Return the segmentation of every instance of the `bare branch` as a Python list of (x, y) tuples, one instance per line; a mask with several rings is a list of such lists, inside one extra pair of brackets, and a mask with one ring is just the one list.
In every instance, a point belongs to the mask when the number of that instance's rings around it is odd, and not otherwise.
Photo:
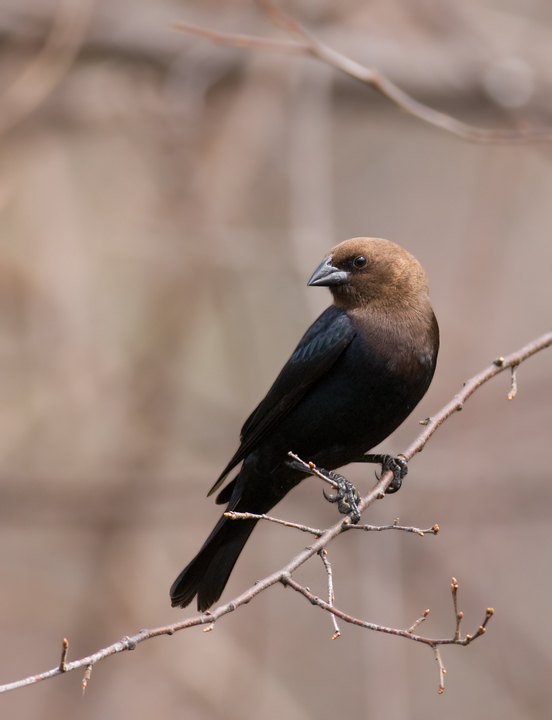
[(439, 649), (436, 645), (434, 648), (435, 658), (438, 664), (439, 670), (439, 684), (438, 693), (441, 694), (444, 692), (444, 676), (446, 671), (443, 665)]
[(62, 644), (62, 651), (60, 664), (59, 669), (63, 674), (66, 670), (66, 662), (69, 644), (68, 645), (68, 640), (64, 637)]
[(302, 55), (306, 54), (306, 44), (293, 41), (279, 40), (248, 35), (236, 34), (226, 34), (202, 28), (188, 23), (179, 22), (172, 23), (172, 27), (176, 30), (182, 31), (186, 33), (199, 36), (209, 40), (214, 44), (218, 45), (257, 49), (270, 50), (287, 53)]
[(79, 51), (87, 29), (91, 12), (94, 4), (92, 0), (58, 0), (58, 4), (53, 20), (50, 32), (43, 47), (25, 69), (7, 89), (0, 98), (0, 135), (5, 133), (32, 113), (45, 101), (62, 80), (70, 69)]
[[(291, 586), (315, 604), (344, 620), (363, 627), (411, 639), (432, 646), (450, 644), (467, 645), (484, 633), (488, 622), (494, 613), (492, 608), (487, 609), (484, 621), (473, 636), (459, 637), (456, 631), (452, 638), (442, 639), (432, 639), (419, 636), (408, 631), (388, 628), (354, 618), (338, 610), (328, 603), (317, 598), (290, 578), (293, 572), (322, 550), (336, 537), (349, 528), (350, 520), (347, 516), (326, 530), (307, 547), (295, 556), (286, 566), (263, 579), (231, 601), (203, 614), (190, 617), (169, 625), (143, 630), (133, 636), (125, 638), (84, 658), (64, 664), (66, 673), (83, 667), (87, 669), (83, 683), (84, 689), (88, 683), (93, 665), (109, 656), (135, 649), (141, 642), (163, 635), (170, 635), (187, 628), (201, 625), (211, 627), (221, 617), (250, 602), (253, 598), (273, 585), (280, 583)], [(408, 460), (422, 450), (429, 439), (443, 422), (462, 406), (465, 401), (483, 384), (507, 368), (516, 366), (538, 352), (552, 345), (552, 332), (544, 335), (505, 358), (500, 358), (466, 383), (462, 390), (446, 406), (427, 422), (425, 429), (403, 454)], [(383, 495), (393, 478), (393, 471), (386, 471), (374, 487), (359, 503), (359, 509), (363, 511)], [(5, 692), (37, 683), (63, 673), (58, 665), (51, 670), (0, 686), (0, 692)]]
[(288, 455), (305, 468), (306, 471), (320, 479), (330, 485), (335, 489), (336, 489), (340, 486), (336, 481), (319, 471), (316, 466), (313, 462), (306, 462), (297, 455), (290, 451)]
[(518, 365), (536, 353), (552, 345), (552, 331), (543, 335), (514, 353), (505, 358), (501, 357), (496, 360), (487, 368), (466, 382), (460, 392), (440, 411), (434, 416), (424, 421), (425, 429), (403, 454), (409, 461), (416, 453), (421, 452), (427, 442), (441, 424), (455, 412), (461, 410), (466, 400), (483, 384), (504, 370)]
[(84, 696), (89, 681), (91, 677), (92, 669), (93, 665), (89, 664), (86, 669), (85, 674), (82, 681), (82, 690)]
[(378, 526), (364, 524), (366, 525), (349, 525), (347, 529), (354, 530), (352, 529), (362, 530), (367, 532), (371, 531), (398, 530), (416, 534), (423, 536), (426, 534), (430, 534), (437, 535), (439, 531), (439, 526), (436, 524), (430, 528), (422, 529), (412, 526), (402, 526), (398, 524), (399, 520), (397, 517), (393, 523), (393, 524)]
[[(272, 522), (287, 527), (292, 528), (320, 537), (326, 530), (311, 527), (300, 524), (287, 521), (263, 514), (257, 514), (246, 512), (229, 511), (223, 514), (228, 518), (234, 520), (263, 520)], [(379, 526), (366, 524), (360, 525), (347, 524), (347, 529), (352, 529), (362, 530), (366, 532), (371, 531), (399, 530), (420, 535), (430, 534), (437, 535), (440, 527), (436, 524), (430, 528), (424, 529), (412, 526), (403, 526), (399, 525), (399, 520), (397, 517), (392, 524)], [(310, 468), (313, 464), (303, 463)], [(299, 459), (298, 456), (289, 453), (295, 458)]]
[[(439, 695), (444, 691), (444, 675), (446, 671), (442, 663), (439, 646), (452, 644), (466, 646), (485, 632), (485, 626), (494, 613), (492, 608), (487, 609), (485, 621), (473, 636), (467, 634), (465, 638), (460, 637), (457, 630), (452, 638), (433, 639), (417, 635), (412, 632), (426, 619), (430, 611), (426, 610), (410, 629), (402, 630), (364, 621), (343, 612), (334, 607), (332, 603), (327, 603), (316, 596), (308, 589), (293, 580), (289, 575), (280, 580), (284, 585), (289, 586), (308, 599), (311, 603), (325, 610), (351, 624), (370, 630), (398, 636), (428, 645), (433, 648), (439, 667)], [(455, 589), (452, 594), (457, 591), (458, 585), (456, 581), (452, 584)]]
[(426, 609), (422, 614), (414, 623), (408, 630), (409, 633), (413, 633), (416, 628), (426, 619), (430, 612), (430, 610)]
[(466, 646), (485, 632), (485, 626), (489, 618), (494, 614), (494, 610), (488, 608), (484, 624), (480, 626), (474, 635), (467, 635), (463, 638), (457, 638), (456, 634), (449, 638), (431, 638), (415, 634), (408, 630), (393, 628), (365, 621), (350, 615), (344, 612), (313, 594), (309, 589), (299, 584), (289, 575), (283, 575), (280, 581), (283, 584), (292, 588), (307, 599), (313, 604), (335, 615), (346, 622), (370, 630), (374, 631), (406, 638), (433, 647), (439, 645), (459, 645)]
[(514, 399), (517, 393), (517, 376), (516, 378), (517, 365), (513, 365), (511, 368), (511, 386), (510, 391), (507, 397), (508, 401)]
[[(328, 603), (332, 607), (335, 599), (333, 585), (333, 574), (330, 562), (325, 548), (318, 552), (327, 574), (328, 582)], [(335, 631), (332, 637), (332, 641), (340, 637), (340, 630), (335, 615), (332, 614), (332, 619)]]
[(456, 578), (452, 577), (451, 589), (452, 595), (455, 614), (456, 620), (456, 626), (455, 637), (459, 640), (461, 633), (461, 621), (463, 617), (463, 612), (459, 612), (458, 609), (457, 599), (458, 585)]
[(272, 22), (290, 33), (299, 37), (301, 41), (280, 41), (261, 37), (221, 33), (186, 23), (178, 22), (173, 23), (173, 28), (187, 33), (200, 36), (218, 45), (222, 45), (265, 50), (311, 56), (369, 86), (390, 100), (403, 110), (425, 122), (467, 140), (482, 143), (521, 143), (531, 141), (552, 141), (552, 128), (541, 128), (485, 129), (465, 123), (445, 113), (436, 110), (418, 101), (395, 84), (376, 68), (369, 68), (334, 50), (313, 36), (297, 21), (277, 8), (267, 0), (259, 0)]
[(289, 522), (263, 514), (260, 515), (246, 512), (242, 513), (240, 512), (230, 511), (223, 514), (228, 518), (234, 520), (265, 520), (288, 527), (297, 529), (303, 532), (309, 533), (317, 537), (319, 537), (323, 535), (325, 531), (300, 524)]

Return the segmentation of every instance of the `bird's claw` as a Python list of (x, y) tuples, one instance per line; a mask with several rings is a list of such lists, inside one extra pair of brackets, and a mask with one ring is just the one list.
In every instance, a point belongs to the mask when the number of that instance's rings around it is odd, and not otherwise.
[(385, 492), (387, 494), (392, 494), (398, 491), (402, 485), (402, 481), (408, 472), (408, 467), (406, 458), (401, 455), (397, 456), (387, 455), (383, 455), (381, 463), (383, 473), (389, 470), (393, 472), (393, 478)]
[(351, 514), (351, 522), (356, 525), (359, 521), (361, 516), (358, 507), (360, 501), (360, 497), (354, 485), (344, 477), (330, 471), (321, 471), (336, 484), (336, 494), (329, 494), (323, 489), (324, 496), (329, 502), (338, 504), (338, 509), (341, 514)]
[[(374, 463), (381, 464), (382, 470), (382, 474), (390, 470), (393, 474), (393, 479), (386, 490), (386, 494), (391, 494), (398, 491), (402, 485), (402, 481), (408, 472), (407, 458), (403, 455), (394, 456), (387, 454), (372, 454), (366, 453), (354, 462)], [(379, 481), (381, 476), (376, 475)]]

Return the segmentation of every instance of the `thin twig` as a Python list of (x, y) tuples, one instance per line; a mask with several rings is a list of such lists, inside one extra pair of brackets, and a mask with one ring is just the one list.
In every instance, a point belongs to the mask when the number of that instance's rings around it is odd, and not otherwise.
[(451, 584), (451, 590), (453, 601), (454, 609), (456, 620), (456, 626), (455, 637), (459, 639), (461, 634), (461, 623), (463, 616), (463, 612), (458, 612), (457, 594), (458, 590), (458, 581), (453, 576)]
[(230, 46), (268, 50), (272, 50), (280, 52), (303, 55), (305, 54), (305, 44), (299, 42), (284, 40), (275, 40), (268, 38), (253, 36), (245, 34), (228, 34), (210, 30), (191, 24), (178, 21), (171, 24), (172, 28), (186, 33), (203, 37), (208, 40), (217, 45)]
[(552, 141), (552, 130), (548, 128), (485, 129), (465, 123), (445, 113), (436, 110), (418, 101), (395, 84), (376, 68), (369, 68), (334, 50), (317, 39), (297, 21), (277, 8), (266, 0), (259, 0), (271, 20), (288, 32), (296, 35), (302, 39), (298, 42), (273, 40), (269, 38), (222, 33), (199, 27), (188, 23), (176, 22), (171, 26), (175, 29), (205, 38), (215, 44), (312, 56), (371, 87), (408, 113), (427, 123), (470, 141), (482, 143), (516, 143), (532, 141)]
[[(90, 667), (109, 656), (135, 649), (141, 642), (164, 635), (170, 635), (190, 627), (212, 624), (219, 618), (250, 602), (254, 597), (277, 583), (289, 582), (293, 572), (346, 530), (341, 519), (292, 559), (286, 566), (261, 580), (228, 603), (216, 607), (213, 611), (190, 617), (169, 625), (143, 630), (133, 636), (125, 638), (88, 656), (65, 664), (65, 672)], [(506, 358), (501, 358), (466, 383), (461, 392), (430, 420), (424, 430), (403, 454), (409, 460), (422, 449), (441, 424), (457, 410), (480, 386), (505, 369), (519, 364), (538, 352), (552, 345), (552, 332), (538, 338)], [(407, 631), (396, 630), (358, 621), (364, 627), (404, 637), (431, 645), (440, 644), (466, 645), (484, 632), (487, 624), (494, 611), (488, 607), (483, 623), (473, 637), (467, 636), (463, 639), (454, 638), (438, 641), (422, 638)], [(59, 665), (50, 670), (0, 686), (0, 693), (28, 686), (61, 674)], [(393, 479), (393, 472), (386, 471), (375, 486), (358, 504), (361, 512), (375, 502), (387, 488)], [(327, 610), (349, 622), (349, 617), (328, 605)]]
[(438, 693), (441, 694), (444, 692), (444, 677), (446, 670), (443, 665), (440, 652), (438, 647), (434, 645), (435, 658), (438, 664), (439, 670), (439, 682)]
[[(328, 602), (332, 607), (334, 602), (333, 574), (330, 562), (325, 548), (318, 552), (327, 574), (328, 582)], [(335, 615), (331, 615), (335, 631), (332, 637), (332, 641), (340, 637), (340, 630)]]
[(366, 532), (373, 531), (379, 532), (386, 530), (397, 530), (416, 534), (423, 536), (426, 534), (430, 534), (437, 535), (440, 529), (438, 525), (434, 524), (431, 528), (423, 529), (412, 526), (402, 526), (398, 524), (398, 517), (393, 524), (378, 526), (366, 524), (364, 525), (348, 525), (346, 529), (350, 530), (354, 529), (366, 531)]
[(489, 618), (494, 614), (494, 610), (488, 609), (484, 623), (473, 636), (467, 635), (463, 638), (457, 638), (454, 636), (447, 638), (431, 638), (415, 634), (407, 630), (393, 628), (365, 621), (350, 615), (344, 612), (313, 594), (309, 589), (299, 584), (289, 575), (284, 575), (279, 582), (290, 587), (309, 600), (310, 603), (335, 615), (346, 622), (373, 631), (397, 636), (405, 638), (428, 645), (432, 647), (438, 645), (458, 645), (465, 646), (471, 643), (477, 637), (483, 634)]
[(511, 386), (510, 391), (507, 397), (508, 401), (514, 399), (517, 393), (517, 376), (516, 378), (517, 365), (513, 365), (511, 368)]
[(92, 670), (93, 666), (91, 662), (86, 668), (85, 674), (82, 681), (82, 691), (83, 695), (84, 695), (91, 677)]
[[(264, 514), (257, 514), (246, 512), (229, 511), (224, 513), (225, 517), (234, 520), (263, 520), (271, 522), (287, 527), (296, 529), (313, 535), (319, 538), (325, 531), (325, 530), (287, 521)], [(348, 524), (346, 529), (351, 529), (362, 530), (366, 532), (373, 531), (378, 532), (388, 530), (397, 530), (416, 534), (422, 536), (429, 534), (437, 535), (440, 527), (436, 524), (429, 528), (423, 529), (412, 526), (402, 526), (398, 524), (398, 518), (391, 524), (378, 526), (366, 524), (364, 525), (354, 525)]]
[(336, 481), (329, 477), (323, 474), (316, 466), (313, 462), (307, 462), (302, 459), (297, 455), (290, 451), (288, 455), (305, 468), (306, 471), (320, 479), (330, 485), (335, 489), (336, 489), (340, 486)]
[[(501, 357), (496, 360), (488, 367), (466, 382), (460, 392), (443, 408), (435, 416), (429, 418), (424, 430), (403, 454), (409, 462), (414, 455), (422, 450), (430, 438), (445, 420), (455, 412), (463, 408), (464, 403), (479, 387), (504, 370), (513, 366), (517, 366), (536, 353), (552, 345), (552, 331), (543, 335), (507, 357)], [(388, 476), (390, 482), (393, 475), (389, 472), (382, 479)]]
[(225, 517), (234, 520), (266, 520), (287, 527), (294, 528), (306, 533), (319, 537), (324, 534), (325, 530), (314, 528), (300, 524), (289, 522), (263, 514), (253, 514), (255, 513), (229, 511), (224, 513)]
[(59, 667), (61, 673), (66, 672), (66, 662), (69, 644), (67, 639), (64, 637), (62, 644), (62, 650), (61, 659)]
[(430, 611), (429, 609), (426, 609), (422, 614), (414, 623), (408, 630), (409, 633), (413, 633), (416, 628), (423, 622), (424, 622), (428, 615), (429, 615)]
[(477, 638), (482, 635), (486, 632), (486, 626), (491, 617), (494, 615), (494, 608), (487, 608), (485, 618), (482, 624), (478, 629), (474, 635), (466, 635), (465, 640), (460, 643), (467, 645)]
[(446, 671), (443, 666), (438, 646), (452, 644), (466, 646), (485, 632), (485, 626), (494, 613), (492, 608), (487, 609), (484, 622), (473, 636), (468, 635), (464, 638), (458, 637), (455, 631), (454, 637), (437, 639), (420, 636), (412, 632), (429, 615), (429, 610), (425, 611), (421, 618), (409, 630), (402, 630), (367, 622), (340, 611), (331, 604), (324, 601), (316, 596), (307, 588), (299, 584), (289, 576), (284, 576), (281, 581), (285, 585), (290, 587), (303, 596), (312, 604), (321, 608), (351, 624), (370, 630), (403, 637), (428, 645), (433, 648), (437, 660), (439, 664), (439, 695), (444, 691), (444, 675)]

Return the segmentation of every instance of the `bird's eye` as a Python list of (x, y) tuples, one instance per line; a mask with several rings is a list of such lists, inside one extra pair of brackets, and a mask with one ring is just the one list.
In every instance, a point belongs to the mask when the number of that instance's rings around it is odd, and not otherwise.
[(358, 256), (353, 260), (353, 264), (355, 268), (360, 269), (365, 267), (367, 263), (367, 258), (361, 255), (359, 256)]

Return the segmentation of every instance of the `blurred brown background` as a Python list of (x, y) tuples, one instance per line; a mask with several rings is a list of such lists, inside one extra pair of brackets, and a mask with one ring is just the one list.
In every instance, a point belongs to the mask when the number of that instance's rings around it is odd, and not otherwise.
[[(308, 324), (329, 302), (328, 291), (305, 287), (307, 279), (330, 247), (349, 236), (385, 236), (409, 249), (425, 267), (442, 333), (442, 350), (434, 384), (422, 404), (384, 447), (398, 453), (418, 434), (418, 421), (443, 406), (467, 378), (550, 328), (552, 245), (552, 146), (474, 146), (413, 119), (359, 84), (309, 59), (214, 46), (169, 29), (177, 19), (221, 30), (282, 37), (250, 0), (62, 0), (0, 0), (0, 683), (56, 666), (64, 636), (70, 640), (69, 659), (80, 657), (139, 629), (176, 621), (184, 612), (170, 609), (167, 589), (210, 531), (220, 510), (204, 496), (235, 448), (242, 422), (266, 390)], [(453, 634), (450, 577), (458, 577), (465, 632), (473, 632), (490, 604), (497, 609), (486, 636), (468, 648), (446, 648), (442, 653), (448, 670), (445, 695), (437, 696), (437, 669), (430, 649), (347, 626), (333, 643), (330, 618), (291, 592), (276, 586), (205, 634), (198, 629), (151, 641), (96, 666), (83, 700), (79, 672), (0, 697), (1, 718), (294, 719), (337, 717), (414, 720), (477, 718), (549, 718), (552, 714), (550, 605), (552, 356), (546, 351), (520, 367), (518, 398), (508, 404), (506, 374), (481, 389), (414, 460), (402, 491), (373, 507), (365, 521), (442, 526), (440, 536), (423, 538), (399, 533), (342, 536), (331, 548), (338, 607), (371, 621), (407, 628), (427, 606), (433, 610), (423, 629), (433, 637)], [(552, 5), (542, 0), (297, 0), (287, 6), (328, 43), (359, 61), (376, 65), (417, 98), (480, 126), (552, 125)], [(223, 597), (229, 599), (288, 560), (307, 540), (297, 532), (264, 524), (249, 543)], [(314, 479), (303, 484), (274, 511), (279, 516), (324, 527), (337, 517)], [(315, 591), (324, 592), (323, 568), (314, 560), (298, 574)], [(373, 484), (373, 469), (356, 466), (346, 473), (364, 491)]]

